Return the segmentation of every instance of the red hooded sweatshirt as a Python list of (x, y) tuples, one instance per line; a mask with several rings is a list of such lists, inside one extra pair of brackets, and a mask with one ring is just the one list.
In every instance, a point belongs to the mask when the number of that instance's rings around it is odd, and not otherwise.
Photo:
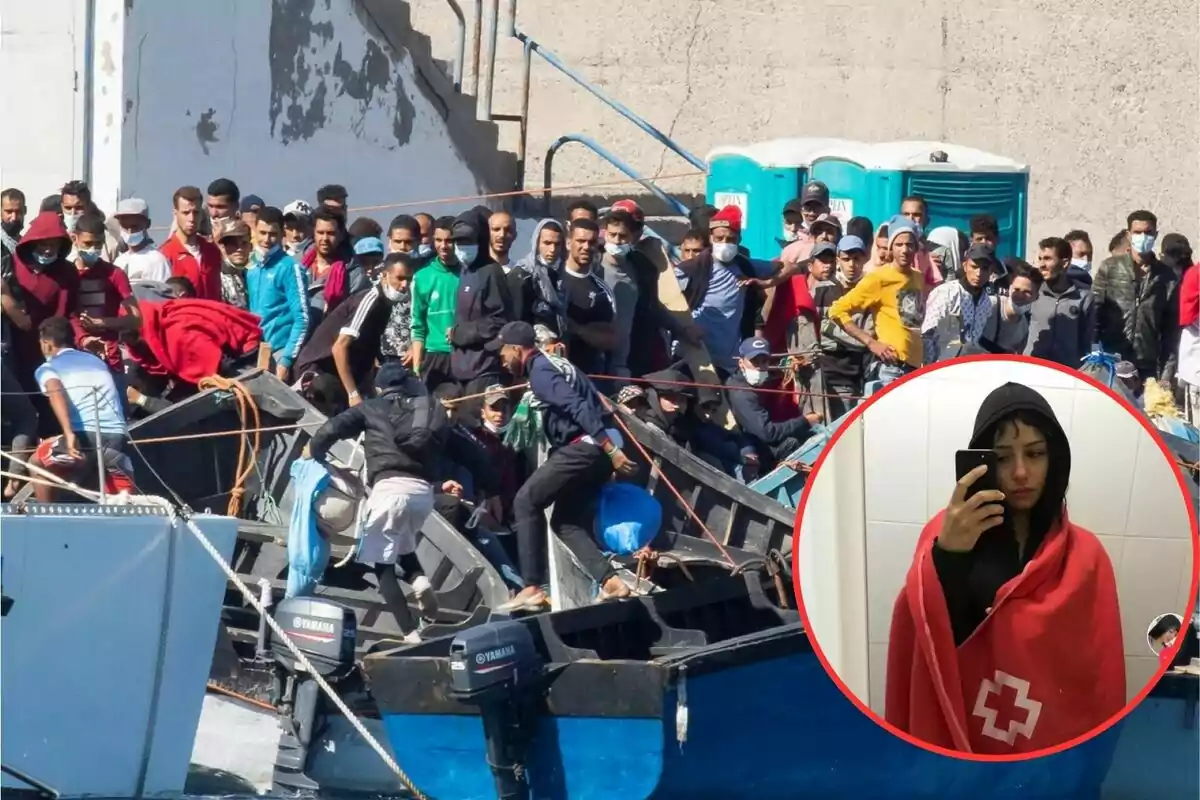
[(1179, 321), (1181, 327), (1188, 327), (1200, 323), (1200, 262), (1185, 271), (1181, 280), (1180, 293), (1180, 314)]
[(183, 242), (180, 234), (176, 231), (159, 249), (170, 263), (172, 276), (187, 278), (195, 287), (197, 299), (219, 301), (223, 299), (220, 276), (223, 257), (219, 247), (201, 236), (196, 236), (199, 258), (196, 258)]
[(1105, 724), (1124, 708), (1126, 695), (1122, 629), (1113, 567), (1097, 537), (1069, 522), (1065, 512), (1024, 569), (1000, 588), (986, 618), (962, 644), (955, 647), (947, 603), (931, 553), (942, 526), (943, 510), (923, 529), (905, 585), (895, 603), (891, 625), (886, 677), (885, 716), (888, 722), (924, 742), (962, 752), (992, 755), (1025, 754), (1062, 744)]
[(180, 298), (159, 303), (143, 301), (140, 305), (142, 321), (139, 346), (130, 348), (131, 358), (150, 374), (165, 374), (190, 384), (197, 384), (203, 379), (217, 374), (223, 357), (244, 355), (257, 349), (261, 340), (259, 317), (221, 302)]
[[(41, 212), (33, 221), (15, 249), (13, 264), (13, 289), (31, 320), (33, 328), (29, 331), (22, 331), (13, 327), (13, 353), (21, 380), (32, 380), (32, 372), (43, 360), (38, 342), (39, 337), (37, 327), (45, 320), (55, 316), (68, 317), (75, 311), (78, 296), (79, 278), (77, 270), (66, 258), (73, 246), (61, 219), (56, 212)], [(58, 240), (58, 259), (49, 265), (41, 266), (32, 256), (36, 244), (48, 240)]]

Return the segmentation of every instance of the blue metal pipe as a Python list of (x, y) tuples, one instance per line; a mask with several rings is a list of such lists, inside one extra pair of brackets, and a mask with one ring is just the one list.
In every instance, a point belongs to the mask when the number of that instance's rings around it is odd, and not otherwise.
[(635, 170), (590, 137), (580, 134), (569, 134), (558, 138), (548, 149), (544, 166), (544, 179), (543, 194), (544, 216), (549, 217), (550, 213), (553, 160), (557, 151), (566, 144), (574, 142), (584, 145), (630, 178), (636, 181), (648, 191), (673, 208), (683, 217), (689, 215), (689, 209), (677, 199), (668, 195), (648, 180), (639, 175)]
[[(574, 70), (566, 65), (553, 53), (540, 45), (514, 26), (515, 37), (552, 66), (574, 81), (580, 86), (670, 150), (686, 160), (699, 170), (708, 170), (704, 161), (682, 148), (663, 133), (641, 117), (588, 81)], [(578, 138), (562, 137), (556, 145), (564, 140), (586, 142)], [(618, 163), (609, 159), (614, 165)], [(632, 177), (637, 177), (627, 172)]]

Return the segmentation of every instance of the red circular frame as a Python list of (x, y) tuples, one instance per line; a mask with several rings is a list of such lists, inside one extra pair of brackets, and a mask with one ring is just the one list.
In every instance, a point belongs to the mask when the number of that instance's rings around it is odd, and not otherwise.
[[(1200, 524), (1196, 508), (1192, 506), (1184, 477), (1175, 466), (1175, 458), (1156, 428), (1147, 417), (1138, 413), (1112, 389), (1077, 369), (1029, 356), (984, 354), (965, 356), (929, 365), (894, 381), (855, 407), (826, 444), (811, 471), (805, 488), (812, 485), (826, 459), (836, 446), (841, 435), (877, 401), (899, 386), (938, 370), (971, 362), (1009, 361), (1053, 369), (1078, 379), (1104, 393), (1132, 415), (1148, 433), (1172, 467), (1189, 515), (1192, 541), (1192, 565), (1191, 588), (1184, 616), (1195, 608), (1200, 577)], [(850, 691), (831, 666), (813, 634), (804, 604), (800, 581), (800, 549), (801, 523), (809, 494), (804, 490), (797, 508), (793, 534), (793, 582), (799, 613), (811, 646), (823, 668), (841, 692), (863, 713), (884, 729), (902, 740), (927, 751), (958, 759), (983, 762), (1021, 762), (1056, 754), (1081, 744), (1101, 734), (1120, 721), (1142, 702), (1166, 672), (1168, 664), (1161, 661), (1150, 681), (1116, 714), (1106, 722), (1090, 731), (1058, 745), (1030, 753), (999, 755), (968, 753), (931, 744), (902, 731), (878, 715)]]

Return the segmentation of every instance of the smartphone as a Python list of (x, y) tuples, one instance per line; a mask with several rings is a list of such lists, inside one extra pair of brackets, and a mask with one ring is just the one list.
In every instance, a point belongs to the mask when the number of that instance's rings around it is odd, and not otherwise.
[(989, 449), (967, 449), (956, 451), (956, 481), (960, 480), (969, 473), (981, 465), (987, 465), (988, 469), (986, 473), (976, 480), (968, 490), (964, 499), (969, 498), (979, 491), (984, 490), (998, 490), (998, 459), (996, 453)]

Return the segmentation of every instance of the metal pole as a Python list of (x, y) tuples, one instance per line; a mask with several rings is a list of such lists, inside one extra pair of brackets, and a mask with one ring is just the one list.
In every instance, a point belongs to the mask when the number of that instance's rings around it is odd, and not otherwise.
[(81, 173), (83, 179), (94, 189), (93, 170), (94, 126), (94, 76), (96, 9), (96, 0), (88, 0), (85, 4), (85, 27), (83, 41), (83, 84), (82, 88), (83, 104), (82, 168)]
[[(515, 190), (520, 191), (524, 189), (525, 181), (525, 169), (527, 153), (529, 104), (530, 100), (531, 86), (532, 47), (528, 39), (524, 40), (521, 92), (521, 105), (519, 115), (519, 136), (517, 150), (517, 170)], [(513, 4), (515, 12), (515, 0), (512, 0)]]
[(488, 8), (489, 37), (490, 43), (484, 75), (484, 84), (481, 88), (477, 106), (477, 120), (487, 122), (492, 120), (492, 108), (495, 65), (497, 50), (499, 27), (499, 0), (492, 0)]
[(92, 390), (96, 393), (95, 414), (96, 429), (95, 432), (95, 449), (99, 482), (98, 489), (100, 497), (100, 504), (104, 505), (106, 500), (105, 483), (106, 472), (101, 439), (101, 432), (99, 411), (100, 401), (99, 389)]
[(452, 68), (452, 80), (455, 92), (461, 92), (462, 86), (465, 51), (466, 25), (463, 11), (456, 0), (446, 0), (457, 20), (457, 27), (455, 59)]
[(482, 31), (482, 0), (474, 0), (474, 7), (472, 41), (472, 84), (471, 93), (472, 97), (478, 97), (481, 60), (480, 55)]

